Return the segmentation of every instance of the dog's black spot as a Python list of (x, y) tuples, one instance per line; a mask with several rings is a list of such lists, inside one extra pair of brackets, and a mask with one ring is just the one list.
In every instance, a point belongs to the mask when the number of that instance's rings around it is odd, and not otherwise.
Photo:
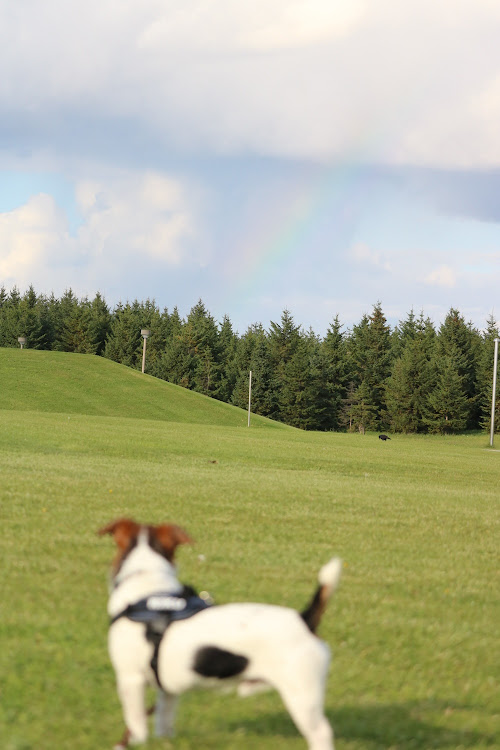
[(229, 678), (237, 675), (244, 671), (249, 662), (246, 657), (212, 646), (201, 648), (196, 652), (193, 667), (194, 671), (204, 677), (209, 677), (221, 679)]

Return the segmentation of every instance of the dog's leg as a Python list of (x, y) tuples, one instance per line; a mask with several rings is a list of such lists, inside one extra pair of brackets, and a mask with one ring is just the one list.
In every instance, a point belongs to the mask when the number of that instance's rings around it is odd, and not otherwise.
[(157, 695), (155, 714), (155, 735), (158, 737), (174, 737), (174, 727), (175, 715), (178, 701), (178, 697), (167, 693), (159, 689)]
[(285, 689), (279, 691), (284, 702), (294, 722), (299, 730), (307, 741), (309, 750), (334, 750), (333, 731), (323, 711), (323, 696), (318, 694), (315, 698), (302, 690), (298, 691)]
[(309, 750), (334, 750), (333, 731), (324, 713), (324, 697), (329, 660), (329, 650), (320, 640), (310, 641), (308, 648), (298, 650), (295, 656), (287, 662), (287, 667), (273, 684), (280, 694), (285, 705), (298, 729), (307, 741)]
[[(145, 707), (145, 685), (144, 678), (140, 675), (132, 676), (128, 676), (118, 681), (118, 692), (122, 707), (125, 722), (128, 732), (128, 743), (134, 745), (146, 742), (148, 734), (147, 721), (147, 715)], [(122, 744), (123, 748), (127, 746)]]

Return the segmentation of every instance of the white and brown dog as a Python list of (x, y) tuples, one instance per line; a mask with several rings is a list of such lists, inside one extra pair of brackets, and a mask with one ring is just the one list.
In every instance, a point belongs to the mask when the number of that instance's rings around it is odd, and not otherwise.
[(112, 587), (108, 607), (111, 624), (109, 632), (109, 653), (116, 673), (118, 690), (126, 725), (125, 735), (117, 748), (146, 741), (148, 733), (145, 688), (149, 682), (159, 687), (155, 711), (155, 728), (157, 736), (172, 736), (176, 697), (190, 688), (236, 683), (239, 695), (247, 695), (264, 685), (277, 689), (297, 727), (307, 741), (309, 750), (333, 750), (333, 733), (324, 713), (324, 693), (330, 655), (328, 646), (314, 634), (327, 603), (340, 578), (341, 560), (332, 558), (319, 572), (317, 589), (310, 604), (302, 614), (285, 607), (255, 603), (237, 603), (209, 606), (198, 597), (193, 590), (179, 582), (173, 560), (176, 546), (192, 541), (184, 530), (174, 525), (142, 525), (130, 519), (119, 519), (100, 529), (99, 534), (111, 534), (118, 548), (112, 571)]

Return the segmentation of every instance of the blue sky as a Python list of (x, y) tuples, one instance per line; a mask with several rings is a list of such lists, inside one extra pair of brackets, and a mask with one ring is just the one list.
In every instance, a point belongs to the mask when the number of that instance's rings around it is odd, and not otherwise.
[(161, 307), (177, 307), (184, 316), (200, 297), (219, 321), (226, 313), (240, 333), (256, 321), (267, 327), (287, 307), (297, 322), (323, 336), (335, 314), (349, 327), (378, 301), (393, 326), (413, 308), (439, 324), (452, 306), (481, 329), (490, 313), (500, 319), (500, 6), (492, 0), (378, 0), (163, 0), (73, 0), (25, 0), (0, 4), (0, 285), (59, 295), (70, 286), (79, 297), (100, 292), (112, 306), (121, 300), (154, 298)]

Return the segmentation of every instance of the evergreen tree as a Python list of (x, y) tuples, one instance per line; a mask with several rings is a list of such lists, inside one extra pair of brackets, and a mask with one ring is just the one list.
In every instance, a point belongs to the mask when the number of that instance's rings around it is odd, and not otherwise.
[(238, 336), (233, 331), (231, 322), (228, 316), (224, 316), (223, 322), (220, 326), (219, 337), (220, 383), (217, 398), (225, 402), (230, 402), (233, 391), (235, 387), (238, 374), (237, 361), (236, 357)]
[(447, 355), (436, 361), (436, 368), (437, 377), (435, 386), (428, 398), (428, 404), (427, 413), (424, 420), (428, 427), (430, 432), (443, 434), (461, 431), (465, 429), (469, 412), (468, 398), (465, 392), (465, 377), (459, 373), (460, 365), (458, 356)]
[[(169, 324), (169, 316), (167, 310), (162, 314), (154, 300), (147, 299), (145, 302), (137, 303), (136, 313), (139, 324), (139, 332), (144, 329), (151, 331), (147, 341), (145, 367), (145, 372), (154, 376), (158, 376), (161, 361), (166, 345), (166, 340)], [(140, 363), (142, 368), (142, 354), (144, 341), (141, 335), (141, 354)]]
[(52, 304), (51, 308), (54, 330), (54, 338), (53, 349), (59, 351), (73, 351), (71, 341), (71, 334), (68, 330), (68, 323), (70, 328), (74, 325), (72, 321), (78, 317), (78, 309), (79, 303), (71, 288), (64, 291), (64, 293), (60, 300), (52, 298)]
[(328, 361), (316, 336), (310, 331), (308, 335), (301, 337), (295, 351), (285, 367), (283, 386), (280, 396), (282, 418), (286, 423), (303, 429), (314, 430), (321, 430), (328, 429), (331, 424), (331, 417), (330, 412), (331, 402), (328, 375)]
[[(252, 412), (268, 416), (263, 404), (260, 391), (264, 382), (269, 383), (271, 375), (270, 359), (267, 350), (266, 335), (262, 325), (256, 324), (249, 327), (244, 335), (239, 338), (236, 343), (235, 359), (234, 363), (237, 374), (231, 398), (231, 403), (242, 408), (246, 408), (248, 404), (249, 372), (252, 371), (253, 385), (253, 401)], [(267, 376), (262, 365), (265, 359), (269, 369)], [(262, 345), (260, 353), (256, 350)]]
[(308, 397), (312, 384), (309, 359), (309, 348), (304, 338), (300, 339), (292, 355), (284, 365), (282, 377), (282, 383), (280, 391), (280, 418), (287, 424), (305, 429), (311, 424), (311, 404)]
[(426, 336), (424, 331), (420, 331), (412, 338), (407, 338), (400, 357), (394, 362), (392, 372), (386, 386), (386, 400), (391, 425), (393, 430), (397, 432), (420, 432), (425, 431), (426, 427), (424, 420), (427, 410), (428, 399), (433, 389), (434, 383), (432, 363), (434, 348)]
[(375, 429), (378, 424), (378, 407), (373, 401), (373, 392), (370, 390), (366, 381), (362, 381), (357, 387), (352, 383), (349, 388), (344, 411), (344, 419), (349, 425), (349, 430), (357, 430), (363, 434), (368, 430)]
[(194, 390), (215, 397), (218, 393), (220, 382), (220, 365), (218, 331), (214, 318), (209, 314), (203, 302), (199, 300), (189, 313), (182, 335), (186, 348), (193, 356), (194, 366), (191, 373), (191, 382), (190, 387)]
[(140, 331), (144, 327), (140, 305), (137, 300), (131, 304), (127, 302), (124, 306), (120, 303), (116, 308), (111, 323), (111, 329), (105, 347), (104, 356), (114, 361), (136, 369), (140, 369), (142, 362), (143, 341)]
[(59, 340), (57, 344), (57, 348), (62, 351), (75, 353), (96, 354), (96, 346), (92, 339), (90, 327), (91, 325), (91, 305), (88, 299), (83, 299), (81, 302), (77, 301), (70, 307), (68, 306), (66, 315), (62, 321), (62, 326), (59, 335)]
[[(268, 338), (263, 331), (262, 335), (258, 336), (252, 352), (251, 360), (249, 369), (252, 371), (252, 411), (256, 414), (269, 417), (274, 414), (279, 414), (279, 393), (275, 387), (275, 370), (269, 352), (269, 343)], [(246, 373), (247, 393), (247, 401), (248, 399), (248, 372)], [(245, 405), (241, 403), (237, 405)]]
[(109, 308), (101, 294), (97, 293), (92, 301), (90, 308), (89, 325), (89, 336), (96, 354), (100, 356), (104, 354), (107, 337), (110, 333), (111, 329), (111, 313)]
[(466, 324), (458, 310), (451, 308), (438, 332), (437, 349), (436, 353), (438, 358), (450, 357), (457, 368), (458, 374), (462, 380), (463, 388), (467, 401), (466, 429), (473, 429), (479, 426), (480, 405), (477, 396), (477, 372), (481, 343), (480, 333), (470, 324)]
[(326, 375), (329, 393), (329, 408), (328, 429), (339, 429), (342, 423), (342, 410), (347, 391), (350, 378), (348, 354), (344, 335), (341, 330), (342, 326), (337, 315), (329, 327), (322, 345), (322, 351), (325, 361), (322, 366)]
[(270, 386), (269, 403), (274, 405), (274, 410), (267, 416), (282, 422), (282, 411), (288, 411), (287, 405), (283, 398), (282, 394), (285, 381), (285, 369), (295, 353), (300, 341), (300, 327), (295, 324), (292, 316), (289, 311), (285, 309), (282, 314), (280, 323), (271, 322), (268, 337), (268, 352), (273, 372), (273, 377)]
[[(493, 377), (494, 355), (494, 342), (495, 338), (500, 338), (499, 327), (495, 320), (494, 316), (490, 315), (487, 320), (487, 327), (484, 333), (480, 357), (478, 362), (477, 377), (477, 393), (480, 412), (480, 427), (490, 432), (491, 428), (491, 416)], [(497, 379), (497, 389), (495, 403), (495, 413), (494, 418), (495, 428), (495, 432), (500, 432), (500, 399)]]
[(52, 350), (55, 338), (55, 333), (50, 306), (49, 301), (43, 295), (37, 298), (35, 310), (36, 316), (36, 324), (31, 330), (29, 338), (29, 344), (30, 348), (46, 350)]
[(370, 416), (363, 412), (364, 428), (379, 429), (384, 427), (387, 423), (387, 415), (385, 397), (385, 387), (386, 381), (390, 374), (392, 361), (391, 332), (381, 308), (380, 301), (374, 306), (371, 316), (363, 316), (361, 323), (353, 328), (353, 333), (349, 343), (349, 350), (352, 360), (352, 365), (354, 372), (353, 382), (355, 386), (364, 385), (363, 389), (357, 393), (363, 404), (369, 404), (370, 410)]

